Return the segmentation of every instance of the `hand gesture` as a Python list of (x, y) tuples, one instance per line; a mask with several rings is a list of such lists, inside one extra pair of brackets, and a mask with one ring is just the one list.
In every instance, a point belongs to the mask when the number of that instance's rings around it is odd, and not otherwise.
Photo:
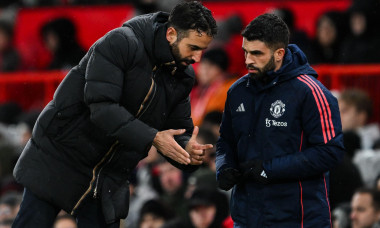
[(189, 153), (184, 150), (174, 139), (174, 135), (180, 135), (186, 132), (185, 131), (184, 129), (176, 130), (171, 129), (169, 130), (161, 131), (156, 134), (156, 136), (153, 141), (153, 146), (164, 155), (181, 164), (186, 164), (184, 165), (190, 164), (190, 157)]
[(195, 126), (191, 137), (185, 148), (185, 150), (189, 153), (191, 161), (190, 164), (193, 165), (199, 165), (203, 163), (204, 156), (206, 151), (204, 150), (213, 148), (213, 145), (209, 144), (202, 144), (198, 143), (196, 139), (199, 131), (199, 127)]

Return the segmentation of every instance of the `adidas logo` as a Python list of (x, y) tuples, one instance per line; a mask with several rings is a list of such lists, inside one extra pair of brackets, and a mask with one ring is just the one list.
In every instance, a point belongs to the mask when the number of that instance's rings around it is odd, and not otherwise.
[(236, 112), (245, 112), (245, 109), (243, 103), (241, 103), (237, 109)]
[(265, 178), (267, 178), (267, 176), (264, 170), (263, 170), (260, 175)]

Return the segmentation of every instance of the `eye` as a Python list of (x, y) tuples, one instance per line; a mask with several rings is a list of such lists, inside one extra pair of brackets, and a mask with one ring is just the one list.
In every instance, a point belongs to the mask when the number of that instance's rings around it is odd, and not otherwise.
[(193, 51), (201, 50), (202, 49), (197, 46), (191, 45), (190, 44), (190, 49)]

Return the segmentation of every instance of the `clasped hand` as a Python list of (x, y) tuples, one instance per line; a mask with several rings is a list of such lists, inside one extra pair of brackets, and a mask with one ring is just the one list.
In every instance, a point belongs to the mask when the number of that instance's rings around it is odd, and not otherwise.
[(188, 164), (194, 165), (198, 165), (202, 164), (206, 149), (210, 149), (214, 146), (210, 144), (201, 144), (197, 142), (196, 138), (200, 129), (196, 125), (191, 137), (184, 150), (175, 140), (173, 136), (185, 133), (185, 129), (174, 130), (172, 129), (158, 132), (155, 137), (153, 141), (153, 145), (164, 155), (168, 157), (181, 164), (189, 165)]

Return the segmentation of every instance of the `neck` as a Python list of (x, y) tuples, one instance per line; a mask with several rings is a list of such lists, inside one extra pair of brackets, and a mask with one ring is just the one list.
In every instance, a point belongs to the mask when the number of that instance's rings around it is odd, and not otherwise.
[(275, 67), (274, 72), (278, 71), (281, 67), (283, 62), (283, 60), (279, 61), (277, 62), (276, 60), (275, 62)]

